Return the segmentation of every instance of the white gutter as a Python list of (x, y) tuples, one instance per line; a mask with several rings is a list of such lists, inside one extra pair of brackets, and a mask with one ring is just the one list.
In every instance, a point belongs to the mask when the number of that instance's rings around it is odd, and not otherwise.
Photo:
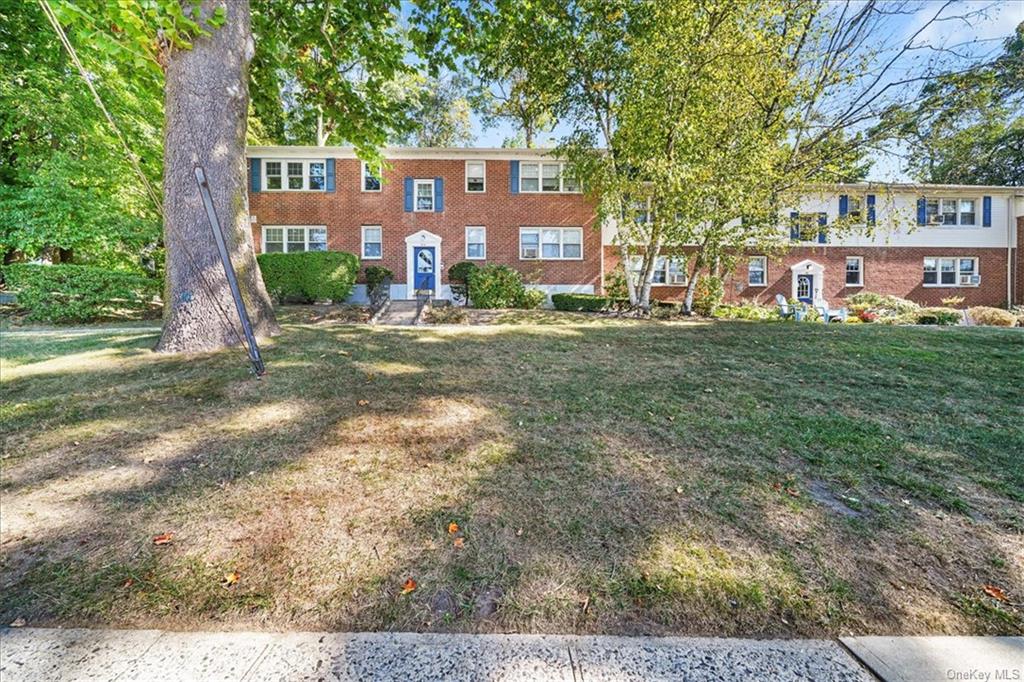
[(1014, 233), (1016, 225), (1015, 208), (1015, 201), (1013, 196), (1007, 198), (1007, 274), (1006, 278), (1007, 288), (1007, 307), (1010, 308), (1014, 305), (1013, 294), (1013, 269)]

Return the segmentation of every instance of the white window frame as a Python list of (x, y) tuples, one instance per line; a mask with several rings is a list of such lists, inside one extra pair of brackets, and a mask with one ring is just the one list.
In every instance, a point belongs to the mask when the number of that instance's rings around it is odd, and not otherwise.
[[(435, 184), (434, 179), (414, 179), (413, 184), (413, 208), (414, 212), (434, 212), (436, 207)], [(430, 186), (431, 208), (419, 208), (419, 200), (418, 189), (421, 186), (426, 186)]]
[[(481, 225), (465, 226), (465, 256), (466, 260), (486, 260), (487, 255), (487, 244), (486, 227)], [(469, 235), (471, 230), (481, 230), (483, 237), (483, 242), (472, 242), (475, 243), (481, 243), (483, 247), (483, 254), (479, 256), (471, 256), (469, 252), (470, 240)]]
[[(301, 191), (322, 192), (327, 192), (327, 159), (283, 159), (271, 158), (261, 160), (262, 190), (270, 192), (297, 192)], [(302, 177), (304, 185), (300, 188), (288, 188), (288, 163), (301, 163), (303, 170)], [(317, 163), (322, 164), (324, 169), (324, 187), (320, 189), (310, 189), (310, 166)], [(282, 187), (278, 189), (270, 189), (268, 183), (267, 163), (279, 163), (281, 168), (280, 176)]]
[[(976, 288), (980, 286), (980, 259), (976, 256), (925, 256), (922, 261), (922, 286), (926, 288)], [(950, 261), (954, 262), (954, 283), (942, 283), (942, 261)], [(924, 265), (928, 260), (935, 261), (936, 283), (924, 283)], [(961, 261), (970, 260), (973, 264), (972, 270), (966, 274), (960, 269)], [(977, 282), (963, 281), (964, 277), (970, 278), (979, 277)]]
[[(864, 287), (864, 256), (847, 256), (845, 260), (844, 273), (844, 286), (849, 287)], [(849, 272), (849, 267), (850, 261), (857, 261), (858, 265), (858, 282), (854, 283), (849, 283), (846, 278), (846, 276)]]
[[(847, 213), (845, 218), (855, 224), (866, 224), (867, 220), (867, 204), (866, 195), (852, 195), (847, 195)], [(852, 206), (853, 201), (859, 202), (856, 211), (859, 215), (855, 218), (852, 217), (854, 210)]]
[[(767, 256), (751, 256), (748, 261), (747, 284), (748, 287), (767, 287), (768, 283)], [(762, 277), (763, 281), (760, 283), (755, 283), (751, 282), (750, 273), (751, 275), (751, 267), (754, 261), (760, 261)]]
[(324, 250), (329, 250), (328, 238), (326, 225), (291, 225), (270, 224), (261, 226), (261, 253), (268, 253), (266, 248), (267, 240), (267, 230), (272, 229), (282, 229), (282, 251), (274, 253), (289, 253), (288, 248), (289, 241), (287, 231), (291, 229), (301, 229), (304, 231), (303, 240), (304, 246), (303, 251), (310, 251), (310, 230), (321, 229), (325, 231)]
[[(651, 287), (685, 287), (688, 283), (688, 270), (686, 264), (686, 255), (676, 255), (656, 256), (651, 275)], [(638, 278), (643, 262), (643, 255), (634, 255), (629, 258), (629, 272), (634, 277), (634, 281), (638, 286), (640, 283)], [(680, 262), (683, 278), (682, 282), (674, 282), (670, 280), (671, 265), (673, 261)], [(655, 281), (654, 276), (657, 272), (663, 272), (665, 281), (661, 282)], [(658, 260), (662, 261), (661, 267), (658, 267)]]
[[(924, 196), (926, 211), (926, 226), (937, 228), (977, 228), (981, 227), (980, 223), (979, 208), (984, 202), (980, 197), (963, 196)], [(944, 216), (943, 206), (944, 202), (954, 202), (956, 220), (952, 223), (946, 223), (943, 218), (942, 222), (934, 223), (930, 220), (929, 215)], [(974, 211), (968, 212), (963, 210), (962, 201), (973, 201)], [(930, 214), (928, 210), (928, 204), (936, 201), (937, 213)], [(973, 214), (973, 222), (969, 223), (963, 222), (963, 216), (968, 213)]]
[[(361, 225), (361, 232), (360, 260), (383, 260), (383, 230), (381, 225)], [(380, 256), (365, 256), (366, 251), (365, 247), (367, 243), (380, 243)], [(366, 237), (366, 231), (369, 229), (377, 229), (380, 233), (380, 242), (367, 242)]]
[[(479, 194), (486, 193), (486, 160), (466, 160), (464, 170), (464, 189), (466, 193)], [(481, 177), (483, 182), (483, 186), (482, 189), (476, 190), (471, 190), (469, 187), (469, 183), (470, 175), (469, 168), (471, 164), (479, 164), (483, 169)]]
[[(519, 232), (519, 260), (562, 261), (584, 261), (583, 245), (584, 237), (582, 227), (527, 226), (521, 226)], [(543, 257), (543, 231), (559, 231), (559, 257)], [(580, 237), (579, 241), (580, 251), (579, 257), (563, 257), (565, 242), (565, 233), (570, 231), (578, 232)], [(523, 257), (523, 234), (534, 232), (538, 234), (537, 251), (537, 256), (533, 258)]]
[[(383, 174), (381, 166), (378, 166), (378, 174), (371, 174), (367, 161), (361, 161), (360, 178), (360, 189), (362, 192), (373, 193), (378, 193), (382, 191), (383, 180), (382, 178)], [(367, 189), (366, 182), (368, 178), (373, 178), (377, 180), (377, 189)]]
[[(531, 161), (520, 162), (519, 187), (518, 186), (519, 193), (530, 194), (576, 194), (583, 193), (578, 181), (576, 189), (566, 189), (566, 168), (569, 164), (563, 162), (541, 161)], [(543, 190), (544, 170), (544, 166), (551, 166), (557, 164), (558, 168), (559, 189), (555, 190)], [(532, 190), (523, 189), (523, 180), (527, 179), (522, 170), (524, 165), (537, 165), (537, 190)]]

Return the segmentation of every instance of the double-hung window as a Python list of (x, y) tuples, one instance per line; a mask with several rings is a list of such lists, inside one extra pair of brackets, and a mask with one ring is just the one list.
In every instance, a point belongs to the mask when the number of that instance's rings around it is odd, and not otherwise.
[(470, 260), (482, 260), (486, 259), (486, 229), (482, 226), (467, 226), (465, 231), (466, 247), (466, 258)]
[(853, 195), (849, 195), (847, 199), (847, 211), (846, 218), (851, 222), (856, 224), (865, 222), (865, 214), (863, 208), (863, 199), (861, 196)]
[(415, 202), (414, 209), (417, 212), (430, 212), (434, 211), (434, 180), (430, 179), (418, 179), (414, 181), (414, 198)]
[(288, 160), (282, 161), (264, 160), (264, 185), (268, 191), (326, 191), (326, 162), (322, 160), (305, 161), (301, 160)]
[(582, 260), (582, 228), (548, 228), (522, 227), (520, 231), (520, 260)]
[(952, 287), (957, 286), (976, 286), (981, 283), (978, 271), (978, 259), (974, 257), (926, 257), (923, 261), (923, 285), (928, 286)]
[(749, 259), (748, 266), (748, 286), (766, 286), (766, 274), (767, 258), (764, 256), (754, 256)]
[(863, 286), (863, 257), (857, 256), (851, 256), (846, 258), (845, 273), (845, 280), (846, 286)]
[(363, 161), (361, 164), (361, 191), (366, 192), (377, 192), (381, 191), (381, 168), (372, 169), (367, 162)]
[(362, 259), (367, 260), (382, 259), (382, 227), (374, 225), (362, 225), (361, 250)]
[(287, 253), (309, 251), (327, 251), (327, 231), (325, 226), (263, 226), (263, 252), (267, 253), (282, 252)]
[(465, 190), (468, 193), (481, 193), (485, 192), (486, 173), (486, 165), (485, 161), (466, 161), (465, 168), (466, 187)]
[(566, 169), (567, 164), (556, 162), (525, 162), (520, 164), (519, 189), (520, 193), (574, 193), (580, 191), (578, 179), (567, 176)]
[[(652, 286), (685, 286), (688, 281), (686, 266), (686, 260), (684, 256), (657, 256), (654, 262), (651, 273), (651, 280)], [(640, 275), (643, 265), (643, 256), (631, 256), (629, 269), (635, 283), (640, 284)]]
[(926, 224), (931, 225), (954, 226), (976, 226), (976, 199), (941, 198), (931, 198), (925, 200), (925, 210)]

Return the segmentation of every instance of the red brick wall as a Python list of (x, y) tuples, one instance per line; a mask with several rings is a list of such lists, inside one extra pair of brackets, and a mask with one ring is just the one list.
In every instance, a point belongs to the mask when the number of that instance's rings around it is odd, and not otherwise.
[[(258, 221), (252, 225), (254, 242), (260, 250), (263, 225), (327, 225), (329, 249), (361, 254), (361, 225), (382, 225), (383, 260), (368, 260), (363, 265), (380, 264), (394, 271), (396, 283), (406, 283), (406, 237), (424, 229), (442, 237), (441, 282), (447, 282), (447, 269), (465, 258), (465, 226), (486, 226), (487, 262), (508, 265), (522, 271), (528, 282), (542, 284), (590, 284), (597, 288), (600, 284), (601, 250), (600, 231), (594, 228), (595, 209), (583, 194), (511, 194), (509, 187), (509, 161), (489, 160), (486, 165), (486, 193), (469, 195), (465, 191), (465, 160), (394, 160), (380, 192), (361, 192), (360, 161), (340, 158), (336, 162), (336, 192), (250, 192), (250, 213)], [(583, 261), (519, 261), (519, 228), (523, 226), (583, 226)], [(444, 211), (439, 213), (405, 212), (403, 178), (444, 178)]]
[[(807, 247), (793, 247), (781, 257), (768, 259), (766, 287), (748, 287), (745, 262), (726, 280), (726, 300), (751, 299), (769, 303), (779, 292), (788, 298), (792, 295), (792, 266), (806, 259), (810, 259), (824, 267), (822, 296), (832, 304), (860, 291), (894, 295), (927, 305), (940, 305), (942, 297), (963, 296), (965, 306), (980, 305), (1005, 306), (1007, 298), (1007, 250), (999, 248), (837, 247)], [(978, 258), (981, 283), (978, 287), (923, 287), (923, 258), (927, 256), (972, 256)], [(863, 287), (847, 287), (845, 283), (846, 256), (863, 256)], [(664, 300), (680, 300), (686, 291), (681, 287), (653, 287), (651, 296)], [(605, 268), (608, 272), (618, 264), (617, 247), (605, 246)]]

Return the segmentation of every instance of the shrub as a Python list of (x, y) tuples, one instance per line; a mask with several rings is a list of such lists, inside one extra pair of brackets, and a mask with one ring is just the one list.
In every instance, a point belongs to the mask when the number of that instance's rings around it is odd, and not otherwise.
[(904, 315), (918, 311), (920, 307), (914, 302), (894, 296), (878, 294), (870, 292), (860, 292), (847, 298), (846, 302), (849, 308), (856, 314), (866, 310), (874, 313), (879, 317), (888, 317)]
[(958, 324), (962, 319), (961, 313), (955, 309), (939, 307), (931, 307), (929, 308), (923, 308), (914, 313), (914, 319), (917, 324), (926, 325), (934, 325), (945, 326)]
[(683, 308), (682, 303), (663, 301), (652, 301), (650, 310), (652, 319), (670, 319), (682, 316)]
[(850, 316), (850, 319), (857, 319), (862, 322), (869, 323), (876, 321), (879, 317), (877, 313), (867, 309), (861, 309), (856, 311), (854, 315)]
[(762, 321), (780, 320), (777, 307), (764, 306), (752, 301), (744, 301), (737, 304), (721, 304), (715, 309), (714, 317), (721, 319), (732, 319)]
[(624, 268), (619, 264), (612, 270), (604, 274), (604, 290), (607, 296), (611, 298), (622, 299), (628, 299), (628, 290)]
[(372, 292), (387, 280), (393, 280), (394, 274), (391, 270), (385, 267), (376, 265), (369, 265), (364, 270), (368, 292)]
[(468, 284), (472, 274), (480, 268), (474, 263), (470, 261), (461, 261), (452, 266), (448, 271), (448, 277), (449, 281), (455, 283)]
[(160, 281), (139, 275), (96, 267), (70, 264), (57, 265), (13, 264), (3, 267), (4, 277), (8, 288), (17, 293), (17, 305), (28, 312), (27, 320), (54, 322), (84, 322), (108, 318), (140, 315), (154, 309), (154, 299), (160, 290)]
[(359, 262), (355, 254), (335, 251), (321, 251), (317, 252), (277, 253), (261, 253), (257, 258), (268, 293), (279, 302), (290, 300), (309, 302), (328, 299), (337, 302), (343, 301), (350, 295), (358, 272)]
[(951, 297), (942, 298), (941, 302), (943, 306), (952, 307), (958, 307), (963, 304), (965, 300), (965, 296), (949, 296)]
[(502, 265), (488, 265), (474, 270), (469, 274), (469, 284), (473, 305), (478, 308), (535, 308), (542, 304), (546, 296), (541, 290), (527, 290), (523, 283), (521, 274), (512, 268)]
[(977, 306), (969, 309), (968, 314), (973, 322), (978, 325), (991, 326), (1012, 327), (1017, 324), (1017, 316), (1009, 311), (997, 308), (984, 306)]
[(698, 314), (704, 316), (713, 316), (715, 310), (721, 303), (724, 297), (724, 284), (722, 278), (712, 275), (708, 275), (698, 281), (696, 287), (693, 300), (693, 310)]
[(590, 294), (561, 293), (551, 295), (552, 301), (554, 308), (558, 310), (569, 311), (597, 312), (608, 310), (613, 303), (609, 297)]

